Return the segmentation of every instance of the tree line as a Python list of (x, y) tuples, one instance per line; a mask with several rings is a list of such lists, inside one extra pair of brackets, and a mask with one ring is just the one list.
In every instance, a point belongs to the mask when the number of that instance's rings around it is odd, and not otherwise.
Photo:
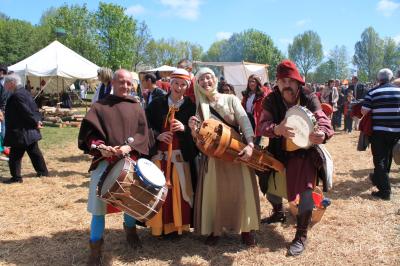
[[(0, 64), (11, 65), (29, 56), (47, 45), (56, 39), (86, 58), (100, 66), (105, 66), (113, 69), (126, 68), (136, 71), (149, 67), (156, 67), (164, 64), (175, 65), (181, 58), (187, 58), (191, 60), (214, 61), (246, 61), (269, 65), (270, 80), (274, 79), (276, 66), (285, 56), (275, 45), (270, 36), (263, 32), (255, 29), (249, 29), (239, 33), (235, 33), (228, 39), (214, 42), (206, 52), (197, 44), (172, 38), (155, 40), (151, 35), (150, 30), (145, 22), (141, 22), (126, 14), (126, 9), (120, 5), (100, 2), (98, 8), (93, 11), (89, 10), (86, 5), (64, 5), (57, 8), (50, 8), (43, 13), (39, 23), (35, 25), (25, 21), (10, 18), (0, 12)], [(361, 39), (355, 45), (355, 52), (353, 56), (349, 56), (345, 46), (335, 46), (325, 57), (319, 35), (313, 31), (307, 31), (296, 36), (291, 44), (289, 44), (287, 57), (294, 61), (307, 81), (324, 82), (330, 78), (341, 79), (349, 78), (351, 71), (349, 67), (351, 62), (355, 66), (360, 80), (365, 81), (372, 81), (380, 68), (387, 67), (395, 71), (400, 65), (400, 45), (391, 38), (382, 39), (373, 28), (369, 26), (361, 35)]]

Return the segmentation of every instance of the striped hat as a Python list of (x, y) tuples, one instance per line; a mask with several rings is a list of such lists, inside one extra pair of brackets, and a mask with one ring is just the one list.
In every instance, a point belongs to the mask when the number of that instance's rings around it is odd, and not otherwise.
[(171, 80), (176, 79), (183, 79), (189, 82), (190, 85), (191, 79), (189, 72), (184, 69), (181, 69), (179, 68), (175, 70), (171, 75)]

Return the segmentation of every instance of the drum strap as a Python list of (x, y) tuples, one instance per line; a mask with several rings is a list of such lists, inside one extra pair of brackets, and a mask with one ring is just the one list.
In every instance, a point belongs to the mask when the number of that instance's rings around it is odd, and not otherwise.
[(215, 109), (210, 106), (209, 109), (210, 107), (210, 112), (214, 115), (225, 124), (232, 128), (238, 133), (240, 134), (239, 127), (235, 126), (232, 125), (225, 120)]

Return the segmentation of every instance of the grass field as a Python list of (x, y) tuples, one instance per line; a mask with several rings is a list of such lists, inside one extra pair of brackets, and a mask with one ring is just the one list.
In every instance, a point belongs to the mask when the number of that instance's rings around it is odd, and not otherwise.
[[(114, 258), (114, 265), (307, 265), (400, 265), (400, 187), (399, 166), (393, 165), (391, 180), (393, 193), (391, 202), (374, 200), (370, 195), (372, 189), (368, 177), (373, 167), (370, 151), (356, 152), (357, 132), (350, 134), (337, 133), (327, 146), (334, 159), (335, 165), (334, 188), (326, 195), (332, 199), (332, 204), (326, 212), (321, 222), (313, 227), (309, 233), (309, 242), (306, 252), (298, 258), (286, 257), (286, 247), (293, 237), (295, 231), (293, 218), (283, 225), (262, 225), (257, 235), (258, 245), (252, 248), (247, 248), (239, 243), (239, 236), (227, 234), (216, 247), (204, 246), (205, 237), (186, 234), (179, 240), (170, 241), (153, 238), (148, 229), (143, 228), (138, 231), (144, 246), (140, 251), (132, 251), (127, 247), (122, 226), (122, 215), (114, 214), (106, 216), (105, 251)], [(77, 140), (78, 128), (46, 128), (42, 130), (43, 138), (40, 144), (50, 172), (51, 177), (37, 178), (27, 155), (24, 157), (22, 170), (24, 178), (24, 184), (0, 185), (0, 265), (84, 265), (88, 254), (88, 241), (90, 217), (86, 210), (89, 176), (87, 171), (91, 158), (77, 149)], [(8, 165), (4, 162), (0, 162), (1, 180), (9, 178)], [(267, 216), (271, 210), (264, 197), (261, 197), (262, 217)]]

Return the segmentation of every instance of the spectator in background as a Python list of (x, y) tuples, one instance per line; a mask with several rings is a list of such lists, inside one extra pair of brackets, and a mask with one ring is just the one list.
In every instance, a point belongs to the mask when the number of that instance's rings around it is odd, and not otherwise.
[(86, 81), (82, 80), (80, 83), (80, 95), (81, 99), (86, 99), (87, 93), (87, 91), (88, 85)]
[[(364, 98), (365, 92), (365, 87), (363, 84), (359, 83), (358, 77), (357, 76), (353, 76), (351, 82), (352, 84), (348, 87), (347, 92), (351, 91), (353, 92), (354, 100), (356, 101), (360, 101)], [(358, 117), (354, 116), (353, 118), (354, 124), (354, 129), (357, 130), (358, 130), (359, 122), (360, 119)]]
[(390, 69), (384, 68), (379, 71), (377, 77), (379, 85), (369, 91), (366, 95), (362, 104), (361, 114), (365, 115), (370, 112), (372, 113), (372, 128), (373, 132), (370, 138), (372, 155), (373, 155), (374, 171), (370, 177), (373, 184), (378, 190), (371, 193), (372, 196), (385, 200), (390, 200), (391, 192), (391, 187), (389, 177), (392, 159), (392, 151), (394, 146), (400, 138), (400, 88), (395, 86), (390, 82), (393, 77), (393, 73)]
[(31, 93), (31, 92), (33, 88), (31, 85), (31, 83), (29, 79), (27, 79), (27, 84), (26, 82), (25, 88), (27, 91)]
[(313, 92), (313, 90), (311, 84), (312, 83), (306, 83), (303, 89), (304, 92), (308, 94)]
[(11, 93), (6, 105), (5, 118), (7, 122), (4, 143), (5, 146), (10, 146), (9, 165), (10, 172), (12, 177), (8, 180), (4, 181), (4, 183), (22, 183), (23, 181), (21, 174), (21, 162), (25, 151), (28, 153), (38, 177), (43, 176), (48, 176), (48, 172), (45, 161), (38, 145), (38, 141), (42, 138), (39, 130), (42, 126), (41, 121), (41, 115), (31, 95), (22, 85), (20, 77), (14, 73), (5, 77), (4, 87)]
[(222, 89), (225, 84), (227, 83), (224, 77), (222, 75), (219, 80), (217, 89), (219, 93), (222, 93)]
[(72, 105), (72, 100), (70, 96), (70, 95), (67, 90), (63, 90), (63, 91), (60, 97), (61, 104), (60, 107), (63, 108), (67, 108), (71, 109), (73, 104)]
[(235, 91), (234, 86), (228, 83), (226, 83), (222, 88), (222, 93), (227, 94), (231, 94), (236, 95)]
[(334, 80), (334, 85), (333, 89), (337, 95), (337, 99), (335, 105), (334, 103), (333, 107), (332, 124), (335, 131), (341, 127), (342, 114), (343, 116), (342, 110), (344, 99), (344, 94), (341, 94), (341, 83), (339, 79), (335, 79), (337, 80)]
[(156, 75), (153, 73), (148, 73), (146, 74), (145, 74), (143, 82), (142, 87), (144, 90), (147, 90), (147, 94), (145, 98), (145, 103), (146, 107), (151, 103), (153, 99), (166, 95), (166, 92), (160, 88), (156, 86), (157, 79)]
[(248, 116), (256, 136), (256, 144), (258, 144), (261, 135), (257, 134), (256, 130), (261, 113), (263, 109), (262, 106), (262, 101), (271, 91), (270, 89), (262, 86), (261, 79), (258, 75), (253, 74), (249, 76), (247, 86), (245, 91), (243, 92), (242, 105), (246, 112)]
[(96, 90), (92, 100), (92, 104), (104, 98), (108, 95), (112, 94), (112, 87), (111, 82), (113, 74), (112, 70), (108, 68), (103, 67), (99, 69), (98, 68), (97, 74), (98, 72), (98, 78), (100, 82), (101, 82)]
[(191, 84), (187, 90), (186, 91), (185, 96), (187, 96), (194, 102), (192, 103), (196, 103), (194, 91), (195, 78), (192, 72), (193, 70), (193, 66), (191, 61), (187, 59), (183, 59), (178, 62), (177, 67), (180, 68), (184, 69), (189, 72), (191, 79)]
[[(335, 81), (331, 79), (330, 81), (329, 79), (327, 86), (325, 86), (321, 93), (321, 100), (320, 98), (321, 103), (325, 103), (329, 104), (332, 108), (333, 112), (336, 112), (337, 110), (337, 105), (338, 99), (339, 97), (338, 92), (336, 87), (334, 87)], [(336, 125), (337, 123), (332, 120), (332, 125), (334, 129), (335, 131), (336, 129)], [(332, 116), (329, 117), (332, 118)]]
[(352, 131), (352, 124), (353, 120), (351, 114), (352, 105), (354, 104), (354, 98), (352, 93), (351, 91), (347, 93), (346, 99), (343, 105), (344, 123), (344, 131), (348, 133), (351, 133)]

